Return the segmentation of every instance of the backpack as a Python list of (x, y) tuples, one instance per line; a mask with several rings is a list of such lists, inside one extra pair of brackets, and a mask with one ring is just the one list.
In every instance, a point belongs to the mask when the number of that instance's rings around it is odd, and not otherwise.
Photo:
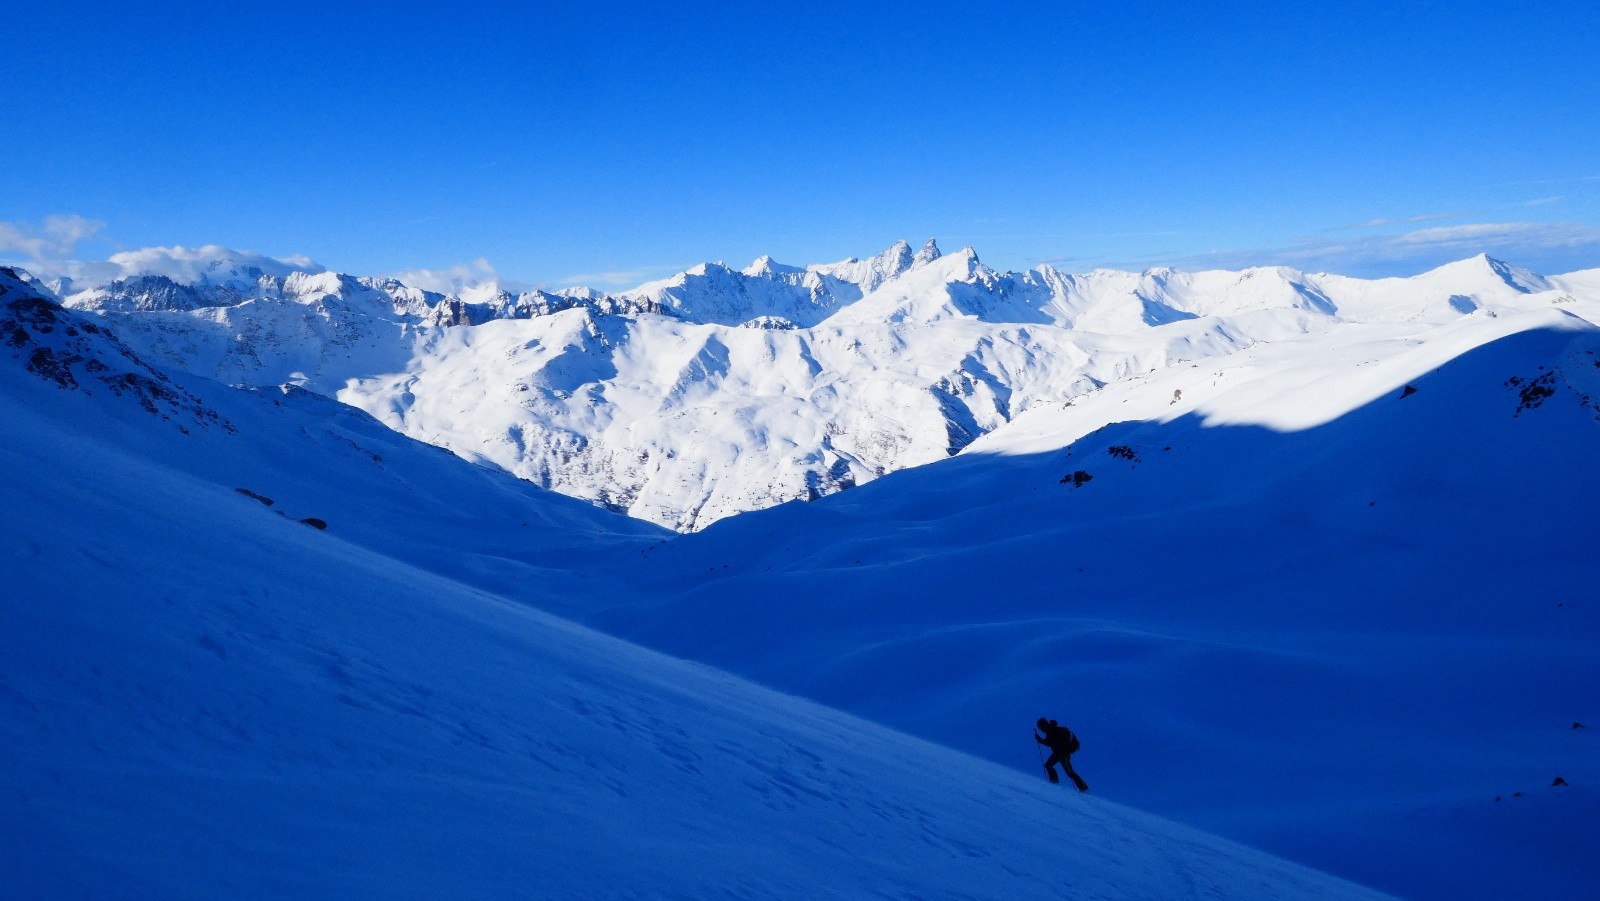
[[(1050, 731), (1049, 738), (1053, 739), (1059, 736), (1064, 740), (1060, 749), (1069, 754), (1076, 753), (1081, 747), (1081, 743), (1075, 734), (1068, 728), (1060, 725), (1054, 720), (1049, 720)], [(1055, 747), (1053, 741), (1051, 747)]]

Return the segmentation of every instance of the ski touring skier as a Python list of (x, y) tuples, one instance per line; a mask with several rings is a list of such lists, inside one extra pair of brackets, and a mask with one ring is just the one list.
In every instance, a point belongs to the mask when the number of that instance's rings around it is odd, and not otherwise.
[(1053, 766), (1058, 763), (1080, 792), (1088, 792), (1088, 785), (1073, 769), (1070, 759), (1071, 755), (1081, 747), (1081, 743), (1072, 731), (1052, 720), (1041, 717), (1036, 722), (1035, 740), (1037, 744), (1050, 748), (1052, 753), (1043, 764), (1051, 783), (1059, 783), (1059, 778)]

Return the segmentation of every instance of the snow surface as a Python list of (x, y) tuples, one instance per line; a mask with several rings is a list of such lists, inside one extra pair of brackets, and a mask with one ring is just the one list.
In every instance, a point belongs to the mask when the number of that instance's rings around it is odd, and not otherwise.
[(1600, 744), (1600, 624), (1592, 525), (1600, 503), (1600, 309), (1575, 301), (1459, 318), (1419, 333), (1414, 324), (1352, 325), (1128, 377), (1064, 404), (1036, 407), (945, 462), (897, 473), (836, 497), (744, 515), (651, 549), (634, 575), (636, 590), (595, 609), (566, 611), (616, 634), (733, 671), (1023, 770), (1037, 769), (1025, 726), (1040, 714), (1059, 717), (1083, 737), (1077, 768), (1098, 792), (1407, 897), (1582, 897), (1600, 879)]
[(1267, 855), (781, 694), (587, 630), (481, 587), (501, 579), (546, 606), (597, 605), (622, 587), (601, 561), (639, 557), (663, 532), (539, 490), (393, 434), (363, 415), (297, 390), (245, 392), (161, 372), (91, 321), (36, 298), (0, 269), (0, 512), (0, 618), (1, 885), (8, 896), (656, 897), (862, 895), (901, 897), (1368, 897), (1367, 890)]
[(231, 268), (216, 262), (200, 282), (171, 281), (166, 253), (146, 276), (119, 269), (119, 281), (71, 284), (67, 305), (104, 314), (124, 338), (153, 360), (228, 383), (261, 386), (294, 383), (366, 410), (396, 430), (549, 487), (681, 531), (693, 531), (736, 513), (832, 494), (898, 470), (943, 459), (1033, 410), (1089, 395), (1105, 384), (1153, 370), (1175, 370), (1266, 342), (1338, 340), (1352, 327), (1370, 330), (1362, 341), (1396, 350), (1464, 320), (1598, 302), (1592, 272), (1549, 279), (1481, 255), (1408, 279), (1363, 280), (1277, 268), (1189, 273), (1166, 270), (1069, 274), (1044, 266), (1022, 273), (997, 273), (968, 249), (943, 255), (932, 241), (919, 252), (903, 241), (872, 258), (796, 268), (762, 257), (741, 271), (710, 263), (614, 296), (583, 290), (438, 296), (394, 281), (306, 271), (270, 273), (245, 256)]
[[(443, 530), (428, 507), (362, 516), (364, 485), (352, 486), (330, 532), (409, 565), (832, 705), (1020, 771), (1038, 769), (1025, 726), (1042, 713), (1061, 717), (1086, 738), (1079, 766), (1097, 792), (1381, 888), (1414, 897), (1575, 896), (1596, 882), (1595, 699), (1600, 673), (1591, 518), (1600, 494), (1595, 458), (1600, 270), (1544, 277), (1480, 255), (1409, 279), (1360, 280), (1277, 268), (1227, 272), (994, 273), (969, 250), (940, 255), (899, 245), (870, 260), (797, 268), (762, 258), (741, 272), (711, 265), (623, 294), (429, 296), (393, 282), (320, 273), (265, 279), (221, 305), (189, 308), (144, 284), (69, 295), (159, 361), (235, 384), (294, 383), (361, 408), (358, 445), (391, 426), (464, 457), (686, 532), (682, 539), (571, 505), (572, 528), (522, 537), (517, 503), (477, 521), (466, 498)], [(255, 396), (289, 398), (315, 434), (344, 407), (276, 386)], [(182, 464), (226, 483), (204, 453)], [(725, 520), (788, 499), (822, 499)], [(287, 445), (264, 460), (303, 456)]]

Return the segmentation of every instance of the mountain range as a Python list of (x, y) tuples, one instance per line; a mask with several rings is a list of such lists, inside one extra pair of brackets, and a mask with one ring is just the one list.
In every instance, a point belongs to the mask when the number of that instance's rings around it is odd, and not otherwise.
[(870, 258), (796, 268), (761, 257), (742, 271), (711, 263), (613, 295), (581, 289), (511, 293), (486, 286), (445, 296), (379, 277), (356, 277), (215, 248), (131, 254), (113, 279), (46, 279), (36, 284), (70, 308), (98, 313), (133, 347), (163, 365), (241, 386), (297, 385), (359, 408), (403, 433), (558, 491), (680, 531), (694, 531), (733, 514), (829, 495), (896, 471), (946, 458), (1036, 408), (1072, 403), (1121, 378), (1223, 357), (1257, 344), (1368, 329), (1376, 341), (1418, 335), (1467, 317), (1555, 306), (1593, 296), (1594, 272), (1549, 279), (1481, 255), (1408, 279), (1363, 280), (1277, 268), (1189, 273), (1172, 271), (1064, 273), (1046, 265), (1021, 273), (996, 273), (970, 249), (944, 255), (931, 239), (918, 251), (903, 241)]
[[(1361, 895), (1358, 883), (1412, 897), (1578, 896), (1593, 884), (1600, 630), (1589, 522), (1600, 503), (1600, 269), (1546, 277), (1482, 255), (1409, 278), (1365, 280), (1290, 270), (1002, 273), (931, 243), (831, 265), (704, 265), (630, 291), (437, 292), (214, 248), (137, 252), (110, 278), (0, 272), (4, 468), (5, 567), (12, 575), (0, 686), (13, 791), (12, 881), (52, 893), (121, 883), (168, 895), (188, 882), (161, 861), (189, 861), (201, 894), (284, 894), (325, 886), (438, 894), (454, 860), (470, 860), (474, 893), (863, 893), (1120, 897)], [(1028, 726), (1043, 713), (1078, 731), (1089, 796), (1046, 793)]]
[(0, 481), (0, 759), (5, 767), (0, 884), (15, 897), (660, 897), (850, 895), (1037, 897), (1379, 897), (1351, 883), (1105, 800), (1064, 795), (1039, 779), (738, 678), (608, 637), (532, 607), (610, 596), (613, 570), (671, 533), (547, 491), (394, 433), (363, 413), (296, 387), (241, 390), (152, 365), (94, 318), (64, 309), (0, 268), (0, 467), (11, 476)]

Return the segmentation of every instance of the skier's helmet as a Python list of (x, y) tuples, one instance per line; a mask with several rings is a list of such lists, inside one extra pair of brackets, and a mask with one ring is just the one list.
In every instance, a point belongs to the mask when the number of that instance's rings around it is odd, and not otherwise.
[(1046, 728), (1048, 724), (1048, 719), (1042, 717), (1037, 720), (1036, 724), (1038, 728), (1042, 730)]

